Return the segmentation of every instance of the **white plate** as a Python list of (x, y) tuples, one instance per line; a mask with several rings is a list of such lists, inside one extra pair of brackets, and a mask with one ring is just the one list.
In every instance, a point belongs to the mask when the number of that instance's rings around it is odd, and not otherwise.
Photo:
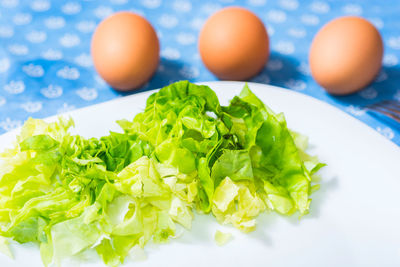
[[(209, 266), (388, 266), (400, 266), (400, 149), (395, 145), (367, 126), (334, 107), (310, 97), (280, 88), (261, 84), (249, 83), (251, 90), (276, 112), (284, 112), (290, 128), (308, 135), (311, 143), (311, 152), (319, 156), (322, 161), (329, 165), (322, 170), (321, 189), (313, 195), (310, 214), (300, 220), (296, 217), (284, 217), (273, 213), (260, 216), (257, 230), (250, 234), (243, 234), (231, 227), (218, 225), (212, 216), (196, 215), (192, 230), (173, 240), (169, 244), (157, 246), (151, 245), (146, 248), (148, 260), (128, 264), (134, 266)], [(144, 108), (146, 98), (153, 92), (144, 92), (68, 113), (75, 119), (77, 132), (87, 137), (106, 135), (109, 129), (118, 130), (115, 120), (125, 118), (130, 119)], [(38, 249), (28, 245), (12, 245), (17, 259), (11, 260), (1, 254), (0, 258), (1, 266), (42, 266)], [(244, 84), (240, 82), (209, 82), (210, 87), (215, 90), (223, 104), (239, 92)], [(232, 233), (234, 237), (232, 241), (223, 247), (219, 247), (212, 241), (216, 229)], [(1, 150), (15, 138), (15, 131), (0, 137), (0, 146)], [(80, 264), (87, 266), (103, 266), (99, 261), (91, 261)]]

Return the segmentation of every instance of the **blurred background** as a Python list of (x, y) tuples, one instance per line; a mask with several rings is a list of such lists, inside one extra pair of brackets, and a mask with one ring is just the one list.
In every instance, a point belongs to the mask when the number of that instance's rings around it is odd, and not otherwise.
[[(158, 88), (175, 81), (185, 79), (193, 82), (218, 80), (203, 65), (197, 47), (198, 34), (204, 22), (209, 16), (223, 7), (235, 5), (247, 8), (256, 13), (266, 25), (270, 39), (271, 52), (269, 61), (261, 73), (249, 81), (284, 87), (312, 96), (335, 106), (364, 122), (400, 146), (400, 126), (391, 120), (365, 110), (363, 106), (385, 99), (396, 99), (400, 101), (400, 4), (398, 0), (374, 1), (344, 1), (258, 0), (204, 0), (200, 1), (180, 0), (108, 0), (100, 1), (0, 0), (0, 134), (19, 126), (29, 117), (42, 118), (137, 92)], [(382, 69), (374, 82), (361, 91), (352, 95), (339, 97), (328, 94), (311, 78), (308, 61), (308, 53), (313, 37), (324, 24), (337, 17), (345, 15), (356, 15), (364, 17), (374, 24), (382, 35), (385, 47)], [(130, 93), (123, 93), (113, 90), (99, 77), (94, 68), (90, 52), (90, 42), (92, 34), (99, 22), (119, 10), (127, 10), (142, 15), (150, 21), (157, 31), (161, 47), (161, 61), (156, 73), (148, 83), (138, 90)]]

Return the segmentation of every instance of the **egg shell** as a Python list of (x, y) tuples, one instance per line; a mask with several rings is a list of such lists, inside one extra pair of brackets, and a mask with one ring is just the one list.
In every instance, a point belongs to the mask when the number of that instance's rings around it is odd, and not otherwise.
[(311, 45), (309, 57), (310, 66), (312, 75), (316, 81), (330, 93), (337, 95), (343, 95), (356, 92), (370, 83), (378, 73), (382, 65), (383, 49), (383, 44), (382, 39), (377, 29), (369, 22), (361, 17), (348, 16), (336, 19), (326, 24), (316, 35)]
[(267, 32), (263, 22), (252, 12), (246, 9), (238, 7), (227, 7), (213, 14), (205, 23), (200, 33), (198, 46), (202, 60), (207, 68), (218, 77), (225, 80), (246, 80), (254, 76), (262, 70), (268, 59), (269, 55), (269, 40)]
[(137, 88), (141, 86), (149, 80), (156, 70), (159, 62), (159, 41), (155, 31), (151, 24), (143, 17), (130, 12), (118, 12), (102, 21), (98, 26), (92, 37), (91, 48), (91, 52), (96, 70), (103, 79), (114, 88), (120, 90), (125, 91)]

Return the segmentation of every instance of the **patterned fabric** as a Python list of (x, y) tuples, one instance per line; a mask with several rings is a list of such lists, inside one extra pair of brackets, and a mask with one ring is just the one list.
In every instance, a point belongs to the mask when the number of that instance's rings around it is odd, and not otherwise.
[[(21, 125), (29, 117), (41, 118), (78, 108), (109, 100), (124, 95), (111, 89), (95, 72), (89, 51), (92, 32), (100, 21), (114, 12), (121, 10), (129, 10), (142, 15), (149, 19), (156, 29), (161, 43), (161, 62), (155, 76), (140, 90), (147, 90), (163, 86), (177, 80), (186, 79), (194, 82), (217, 80), (202, 64), (197, 48), (197, 37), (202, 25), (209, 15), (225, 6), (238, 5), (248, 8), (256, 13), (266, 24), (271, 39), (271, 54), (270, 59), (264, 70), (251, 81), (281, 86), (318, 98), (335, 106), (364, 122), (400, 146), (400, 126), (389, 119), (366, 111), (362, 106), (385, 99), (400, 99), (400, 67), (399, 63), (400, 39), (400, 5), (398, 0), (376, 1), (341, 1), (259, 0), (204, 0), (200, 1), (178, 0), (116, 0), (100, 1), (0, 0), (0, 134)], [(328, 95), (311, 77), (307, 58), (309, 47), (313, 37), (321, 26), (332, 19), (344, 15), (360, 15), (370, 20), (381, 32), (385, 45), (383, 67), (375, 82), (360, 92), (351, 96), (337, 97)]]

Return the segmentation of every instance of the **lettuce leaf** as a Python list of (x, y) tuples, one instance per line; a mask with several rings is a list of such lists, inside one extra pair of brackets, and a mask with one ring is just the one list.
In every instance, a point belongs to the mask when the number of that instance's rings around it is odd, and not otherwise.
[[(134, 248), (143, 248), (149, 241), (163, 243), (176, 234), (177, 223), (190, 230), (194, 216), (192, 212), (211, 213), (221, 224), (231, 224), (245, 233), (256, 228), (256, 217), (267, 209), (286, 215), (298, 212), (301, 216), (307, 214), (310, 204), (310, 194), (318, 188), (316, 173), (323, 165), (317, 158), (306, 153), (308, 138), (288, 129), (283, 114), (276, 114), (267, 107), (245, 85), (241, 93), (233, 98), (228, 106), (221, 106), (215, 93), (209, 87), (182, 81), (163, 88), (149, 97), (144, 111), (138, 114), (131, 120), (117, 121), (124, 133), (111, 132), (106, 137), (85, 139), (81, 136), (69, 134), (69, 130), (74, 124), (72, 120), (63, 118), (51, 123), (33, 119), (26, 121), (13, 147), (1, 153), (0, 180), (0, 250), (9, 255), (7, 237), (21, 243), (32, 242), (40, 244), (40, 251), (44, 265), (60, 264), (64, 258), (72, 256), (93, 248), (108, 266), (119, 266)], [(217, 242), (223, 243), (228, 237), (222, 233), (216, 234)]]
[(13, 254), (10, 249), (9, 246), (9, 244), (8, 239), (4, 238), (5, 237), (0, 236), (0, 252), (4, 254), (13, 259), (14, 258)]
[(225, 233), (218, 230), (217, 230), (214, 236), (214, 239), (216, 243), (218, 246), (222, 246), (229, 242), (231, 239), (232, 235), (229, 233)]

